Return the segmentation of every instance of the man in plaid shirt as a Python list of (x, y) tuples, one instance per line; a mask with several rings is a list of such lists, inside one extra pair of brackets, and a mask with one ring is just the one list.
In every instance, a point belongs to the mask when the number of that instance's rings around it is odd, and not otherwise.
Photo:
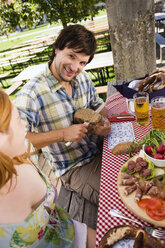
[[(74, 190), (87, 199), (98, 204), (101, 167), (101, 153), (102, 149), (98, 145), (99, 137), (107, 136), (110, 131), (110, 124), (107, 118), (107, 113), (104, 107), (100, 113), (104, 116), (104, 125), (100, 127), (96, 127), (94, 135), (88, 135), (87, 125), (83, 124), (73, 124), (73, 115), (76, 110), (83, 108), (97, 109), (103, 101), (97, 94), (93, 83), (86, 72), (83, 70), (86, 64), (92, 60), (96, 49), (96, 41), (94, 35), (83, 26), (76, 24), (64, 28), (60, 33), (54, 44), (52, 54), (49, 61), (45, 66), (45, 70), (38, 74), (38, 76), (27, 82), (17, 95), (15, 99), (15, 105), (17, 106), (22, 118), (26, 120), (27, 124), (27, 137), (32, 143), (35, 148), (41, 149), (48, 162), (55, 167), (56, 172), (56, 176), (61, 178), (63, 185), (67, 188)], [(66, 146), (67, 140), (72, 142), (70, 146)]]

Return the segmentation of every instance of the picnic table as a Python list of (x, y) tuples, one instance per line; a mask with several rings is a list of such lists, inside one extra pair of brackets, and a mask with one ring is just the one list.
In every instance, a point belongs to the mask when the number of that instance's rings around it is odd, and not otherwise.
[(20, 74), (19, 74), (11, 80), (11, 82), (15, 82), (7, 89), (6, 88), (6, 92), (9, 96), (11, 94), (22, 85), (26, 82), (24, 81), (34, 78), (45, 66), (45, 64), (38, 64), (40, 65), (35, 65), (29, 66), (22, 71), (21, 72)]
[(165, 20), (165, 12), (158, 12), (160, 13), (155, 13), (155, 21), (161, 22), (159, 21)]
[(15, 72), (15, 68), (23, 68), (25, 63), (32, 61), (32, 59), (37, 55), (32, 55), (30, 56), (25, 56), (21, 58), (16, 59), (9, 61), (5, 62), (7, 63), (1, 63), (0, 65), (0, 69), (1, 67), (3, 71), (4, 70), (6, 66), (7, 67), (10, 66), (14, 74)]
[(5, 72), (7, 73), (0, 74), (0, 82), (2, 85), (4, 89), (6, 87), (3, 82), (3, 79), (4, 81), (7, 77), (8, 75), (9, 77), (10, 72)]
[[(128, 160), (129, 154), (120, 155), (116, 155), (112, 154), (112, 149), (110, 145), (108, 136), (104, 138), (101, 175), (100, 191), (99, 200), (98, 216), (97, 223), (97, 228), (96, 247), (98, 247), (99, 243), (106, 232), (111, 228), (121, 225), (135, 225), (127, 220), (122, 219), (113, 217), (109, 214), (111, 209), (115, 209), (117, 210), (126, 216), (135, 220), (142, 224), (150, 226), (151, 225), (138, 217), (125, 206), (120, 197), (118, 192), (117, 185), (118, 175), (121, 168), (125, 162), (124, 161)], [(108, 113), (109, 118), (115, 114), (118, 114), (122, 112), (129, 112), (126, 100), (126, 98), (122, 96), (118, 91), (108, 97), (106, 101), (106, 106)], [(118, 127), (119, 129), (121, 124), (125, 123), (129, 130), (129, 126), (132, 128), (136, 139), (140, 139), (146, 135), (152, 128), (151, 122), (148, 126), (142, 127), (137, 125), (135, 121), (123, 122), (118, 122)], [(110, 125), (117, 125), (115, 122)], [(135, 224), (140, 227), (142, 225)]]
[(159, 28), (163, 25), (164, 25), (165, 16), (165, 12), (161, 12), (159, 13), (155, 13), (155, 20), (156, 32), (158, 32)]
[(90, 63), (86, 65), (84, 69), (88, 71), (88, 70), (92, 72), (94, 69), (97, 73), (97, 76), (99, 81), (99, 85), (104, 85), (106, 82), (106, 78), (109, 78), (108, 67), (114, 66), (113, 55), (111, 51), (110, 52), (106, 52), (95, 54), (94, 58), (93, 59)]

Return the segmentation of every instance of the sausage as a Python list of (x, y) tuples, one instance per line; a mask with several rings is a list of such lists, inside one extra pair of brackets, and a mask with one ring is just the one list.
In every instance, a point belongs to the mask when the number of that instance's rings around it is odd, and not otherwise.
[(135, 191), (137, 187), (135, 183), (134, 185), (133, 185), (126, 187), (125, 186), (124, 193), (126, 195), (128, 195)]
[(141, 188), (137, 186), (135, 197), (135, 201), (137, 202), (141, 200), (143, 193), (141, 189), (139, 189)]

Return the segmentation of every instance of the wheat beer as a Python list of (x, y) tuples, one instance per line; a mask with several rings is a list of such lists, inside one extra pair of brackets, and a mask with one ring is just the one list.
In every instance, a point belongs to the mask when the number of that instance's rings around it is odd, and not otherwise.
[(137, 124), (141, 126), (145, 126), (149, 124), (149, 97), (148, 93), (144, 92), (146, 93), (136, 93), (133, 95), (135, 111), (135, 117)]
[(154, 129), (156, 129), (165, 130), (165, 97), (161, 96), (157, 96), (159, 97), (154, 97), (151, 101), (151, 109), (152, 121), (152, 125)]

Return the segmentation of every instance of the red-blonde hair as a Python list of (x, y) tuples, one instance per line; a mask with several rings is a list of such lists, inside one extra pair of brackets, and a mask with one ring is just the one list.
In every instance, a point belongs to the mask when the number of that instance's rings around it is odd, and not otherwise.
[[(0, 152), (0, 190), (9, 180), (10, 182), (10, 184), (9, 191), (12, 183), (13, 174), (14, 175), (18, 176), (15, 168), (14, 165), (20, 165), (24, 163), (28, 163), (29, 164), (31, 163), (29, 159), (28, 160), (29, 155), (33, 155), (28, 152), (24, 154), (23, 154), (12, 159), (6, 155), (4, 153)], [(1, 89), (0, 90), (0, 132), (3, 133), (7, 133), (10, 124), (12, 113), (12, 104), (7, 94)]]

